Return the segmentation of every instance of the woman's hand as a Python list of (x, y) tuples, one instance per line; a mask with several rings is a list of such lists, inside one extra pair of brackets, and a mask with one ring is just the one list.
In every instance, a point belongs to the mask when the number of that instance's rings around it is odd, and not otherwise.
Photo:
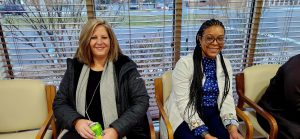
[(113, 128), (108, 128), (103, 131), (104, 132), (104, 136), (103, 134), (102, 139), (118, 139), (118, 132)]
[(228, 131), (230, 136), (230, 139), (244, 139), (243, 136), (238, 133), (238, 129), (236, 125), (229, 125), (227, 128)]
[(92, 121), (84, 119), (81, 119), (77, 120), (74, 122), (76, 131), (77, 131), (80, 136), (87, 139), (94, 139), (95, 137), (94, 133), (93, 132), (90, 128), (89, 126), (92, 122)]
[(204, 137), (204, 139), (217, 139), (217, 138), (209, 134), (206, 134)]

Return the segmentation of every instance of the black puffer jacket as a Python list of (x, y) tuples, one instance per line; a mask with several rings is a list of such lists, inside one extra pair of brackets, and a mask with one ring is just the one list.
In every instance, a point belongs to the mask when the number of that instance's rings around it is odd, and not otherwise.
[[(119, 118), (109, 125), (116, 129), (118, 133), (120, 138), (125, 136), (129, 139), (139, 139), (137, 138), (144, 139), (149, 138), (149, 128), (146, 115), (146, 112), (149, 106), (149, 97), (146, 90), (144, 82), (137, 70), (137, 65), (128, 57), (124, 55), (121, 55), (118, 60), (114, 62), (115, 70), (117, 76), (118, 86), (118, 90), (116, 96), (117, 110)], [(66, 129), (74, 130), (73, 121), (79, 118), (85, 117), (81, 115), (76, 111), (76, 104), (75, 100), (76, 94), (76, 90), (80, 74), (83, 64), (76, 59), (67, 59), (67, 69), (63, 78), (60, 84), (59, 89), (56, 96), (53, 104), (53, 108), (54, 114), (57, 120), (57, 124)]]

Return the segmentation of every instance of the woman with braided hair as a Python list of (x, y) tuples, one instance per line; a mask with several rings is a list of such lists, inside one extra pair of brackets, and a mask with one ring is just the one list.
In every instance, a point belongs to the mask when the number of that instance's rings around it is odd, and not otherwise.
[(229, 61), (223, 57), (221, 51), (224, 47), (225, 29), (223, 23), (215, 19), (211, 19), (204, 22), (200, 28), (196, 36), (196, 46), (193, 55), (189, 55), (181, 58), (177, 63), (172, 76), (172, 92), (166, 103), (165, 108), (174, 131), (174, 139), (198, 139), (202, 138), (209, 139), (238, 139), (243, 138), (238, 132), (238, 123), (236, 115), (234, 99), (232, 93), (232, 68)]

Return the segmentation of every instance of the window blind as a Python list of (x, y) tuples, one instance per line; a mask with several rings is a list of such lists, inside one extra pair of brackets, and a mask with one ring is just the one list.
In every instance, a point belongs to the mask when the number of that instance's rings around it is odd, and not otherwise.
[(286, 62), (290, 57), (300, 53), (300, 1), (298, 0), (289, 1), (287, 0), (276, 1), (272, 0), (264, 0), (261, 18), (260, 17), (259, 27), (256, 46), (254, 50), (249, 54), (253, 54), (253, 64), (264, 64), (277, 63), (282, 64)]
[(150, 96), (150, 106), (149, 110), (153, 117), (158, 117), (158, 110), (156, 106), (155, 96), (154, 91), (154, 78), (159, 76), (166, 71), (172, 69), (173, 55), (173, 50), (172, 46), (173, 40), (173, 10), (171, 10), (172, 6), (168, 6), (165, 2), (167, 1), (162, 1), (157, 3), (141, 2), (134, 3), (130, 2), (116, 3), (106, 4), (106, 7), (111, 7), (106, 10), (96, 10), (96, 18), (100, 17), (105, 19), (112, 23), (115, 32), (120, 44), (123, 53), (127, 55), (137, 63), (138, 69), (145, 81), (148, 92)]
[(15, 1), (5, 0), (2, 6), (11, 8), (1, 12), (1, 23), (3, 35), (2, 36), (2, 46), (1, 51), (2, 63), (4, 66), (6, 75), (5, 78), (10, 79), (23, 78), (40, 79), (46, 82), (46, 83), (58, 85), (61, 80), (66, 68), (66, 59), (73, 56), (77, 46), (80, 29), (82, 25), (87, 19), (86, 8), (85, 1), (33, 1), (29, 0), (25, 1)]

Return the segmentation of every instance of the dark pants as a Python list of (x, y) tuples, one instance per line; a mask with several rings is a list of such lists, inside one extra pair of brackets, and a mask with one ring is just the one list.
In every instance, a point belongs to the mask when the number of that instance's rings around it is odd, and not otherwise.
[[(217, 107), (204, 107), (203, 114), (206, 116), (204, 117), (206, 118), (202, 119), (205, 123), (209, 130), (209, 134), (218, 138), (219, 139), (229, 139), (229, 134), (226, 128), (225, 128), (219, 115), (219, 112)], [(194, 132), (189, 129), (188, 125), (184, 120), (175, 131), (174, 135), (174, 139), (198, 139), (202, 137), (198, 137), (198, 138), (194, 136)]]
[(199, 139), (199, 136), (198, 138), (195, 136), (194, 136), (193, 132), (189, 129), (188, 125), (184, 120), (178, 127), (175, 131), (174, 135), (174, 139), (195, 139)]

